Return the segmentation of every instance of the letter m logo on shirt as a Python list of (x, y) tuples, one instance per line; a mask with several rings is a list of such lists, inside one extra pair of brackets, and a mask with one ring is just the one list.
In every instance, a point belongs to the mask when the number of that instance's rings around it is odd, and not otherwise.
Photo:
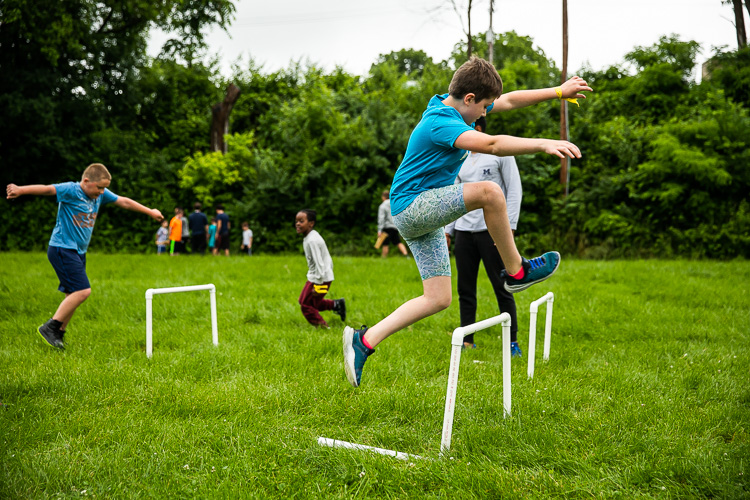
[(489, 176), (490, 174), (490, 170), (488, 167), (487, 169), (483, 169), (483, 176)]

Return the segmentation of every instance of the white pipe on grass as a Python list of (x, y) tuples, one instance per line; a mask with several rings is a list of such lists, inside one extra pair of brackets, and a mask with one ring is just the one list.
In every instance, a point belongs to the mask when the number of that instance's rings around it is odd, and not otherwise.
[(326, 446), (334, 448), (345, 448), (363, 451), (369, 451), (380, 454), (394, 457), (401, 460), (418, 459), (424, 459), (424, 457), (417, 455), (409, 454), (402, 452), (369, 446), (333, 439), (322, 437), (318, 437), (318, 444), (322, 446)]

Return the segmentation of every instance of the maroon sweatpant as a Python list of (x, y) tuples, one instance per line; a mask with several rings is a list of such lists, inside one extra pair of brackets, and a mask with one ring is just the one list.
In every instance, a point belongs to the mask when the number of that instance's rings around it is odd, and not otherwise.
[(326, 321), (321, 316), (318, 311), (325, 311), (332, 310), (334, 306), (334, 301), (324, 298), (327, 293), (331, 282), (326, 282), (322, 284), (317, 284), (307, 281), (302, 291), (298, 301), (301, 307), (302, 313), (309, 323), (315, 326), (322, 325), (327, 325)]

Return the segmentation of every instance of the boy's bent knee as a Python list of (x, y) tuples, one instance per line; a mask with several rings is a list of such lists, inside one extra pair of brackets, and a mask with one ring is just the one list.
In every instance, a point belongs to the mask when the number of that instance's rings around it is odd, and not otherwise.
[(486, 200), (492, 202), (499, 202), (505, 205), (505, 197), (500, 186), (494, 182), (488, 181), (481, 181), (482, 186)]
[(465, 184), (465, 196), (467, 209), (470, 210), (492, 206), (498, 209), (503, 209), (506, 205), (505, 197), (500, 186), (492, 181), (480, 181), (478, 182)]
[(87, 288), (89, 289), (80, 290), (72, 293), (78, 297), (78, 298), (81, 302), (85, 301), (91, 294), (91, 288)]

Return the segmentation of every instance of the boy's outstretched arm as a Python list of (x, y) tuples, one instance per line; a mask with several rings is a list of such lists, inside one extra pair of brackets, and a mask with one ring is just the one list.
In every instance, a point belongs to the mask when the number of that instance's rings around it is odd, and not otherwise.
[(593, 91), (584, 79), (578, 76), (574, 76), (560, 86), (561, 94), (559, 98), (554, 87), (543, 89), (523, 90), (513, 91), (502, 95), (494, 101), (494, 106), (490, 113), (512, 110), (532, 105), (548, 100), (563, 98), (587, 98), (581, 91)]
[(506, 135), (490, 135), (475, 131), (466, 131), (459, 136), (454, 143), (454, 147), (470, 151), (501, 156), (514, 156), (523, 154), (546, 153), (560, 157), (581, 158), (580, 149), (574, 144), (568, 141), (537, 138), (522, 138)]
[(145, 206), (129, 198), (120, 195), (114, 203), (116, 206), (127, 209), (133, 211), (139, 212), (147, 215), (160, 222), (164, 217), (158, 209), (152, 209)]
[(13, 199), (23, 195), (35, 195), (52, 196), (56, 195), (56, 189), (54, 185), (34, 185), (18, 186), (11, 183), (6, 186), (7, 199)]

